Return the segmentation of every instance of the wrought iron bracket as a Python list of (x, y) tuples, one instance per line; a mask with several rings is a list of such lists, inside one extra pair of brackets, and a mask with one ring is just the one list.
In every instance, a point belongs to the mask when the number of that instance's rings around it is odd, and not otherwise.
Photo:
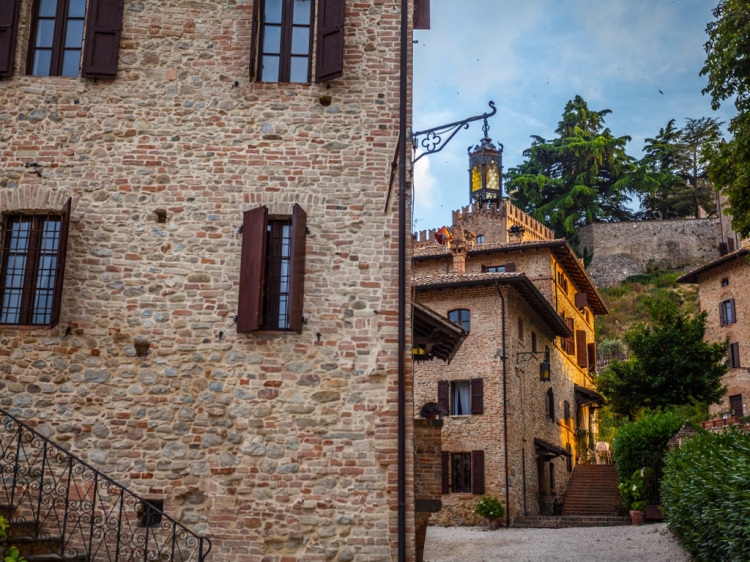
[(471, 122), (480, 120), (484, 120), (486, 125), (486, 120), (497, 113), (497, 109), (493, 101), (489, 101), (489, 105), (492, 111), (488, 113), (471, 117), (467, 119), (412, 133), (412, 141), (414, 152), (421, 146), (423, 152), (412, 161), (415, 163), (424, 156), (440, 152), (455, 136), (462, 129), (468, 129)]

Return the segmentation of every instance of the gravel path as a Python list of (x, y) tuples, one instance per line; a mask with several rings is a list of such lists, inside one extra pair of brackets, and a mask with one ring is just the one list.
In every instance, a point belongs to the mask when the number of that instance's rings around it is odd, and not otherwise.
[(689, 562), (690, 558), (668, 531), (665, 523), (639, 526), (626, 526), (583, 528), (545, 529), (504, 529), (490, 531), (477, 527), (428, 527), (424, 558), (425, 562), (493, 562), (501, 560), (511, 560), (515, 562), (557, 561), (594, 562)]

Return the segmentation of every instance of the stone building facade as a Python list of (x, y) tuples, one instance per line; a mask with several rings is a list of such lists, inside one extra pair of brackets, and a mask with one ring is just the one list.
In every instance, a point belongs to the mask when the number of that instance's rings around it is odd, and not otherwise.
[[(587, 456), (590, 432), (596, 433), (594, 409), (603, 401), (595, 392), (592, 376), (595, 368), (594, 317), (607, 312), (599, 294), (569, 245), (563, 240), (555, 240), (550, 230), (504, 200), (494, 203), (473, 205), (454, 213), (447, 244), (436, 242), (436, 231), (426, 231), (415, 236), (414, 249), (415, 300), (462, 324), (469, 335), (449, 365), (435, 362), (415, 364), (415, 406), (431, 401), (447, 402), (448, 415), (443, 419), (443, 484), (442, 511), (434, 516), (435, 523), (446, 525), (471, 525), (480, 522), (473, 509), (482, 493), (498, 497), (509, 506), (509, 520), (551, 508), (554, 498), (561, 498), (575, 464)], [(550, 381), (542, 381), (541, 371), (544, 360), (549, 361)]]
[(750, 248), (742, 247), (735, 251), (695, 269), (678, 279), (683, 283), (697, 283), (699, 288), (700, 309), (707, 312), (706, 340), (713, 342), (729, 341), (728, 359), (729, 369), (722, 382), (727, 386), (727, 395), (721, 404), (710, 405), (709, 409), (712, 414), (727, 413), (731, 416), (744, 416), (749, 414), (750, 396), (750, 299), (747, 289), (750, 285)]
[[(88, 0), (81, 69), (71, 67), (59, 35), (50, 36), (52, 59), (44, 69), (46, 39), (34, 30), (49, 8), (31, 0), (13, 0), (0, 2), (11, 9), (15, 48), (0, 71), (0, 218), (4, 235), (3, 288), (9, 296), (8, 249), (17, 225), (39, 216), (54, 226), (68, 221), (67, 262), (58, 277), (59, 318), (22, 320), (12, 314), (6, 301), (0, 335), (0, 405), (95, 467), (146, 498), (163, 499), (166, 513), (214, 542), (210, 559), (223, 561), (379, 561), (396, 559), (397, 537), (397, 204), (388, 180), (399, 129), (399, 82), (400, 2), (388, 0), (294, 2), (323, 14), (306, 20), (309, 43), (283, 50), (279, 67), (258, 40), (259, 29), (273, 37), (273, 4), (258, 0), (178, 2), (130, 0)], [(252, 302), (240, 308), (243, 260), (257, 273), (247, 249), (292, 224), (292, 290), (289, 310), (251, 283)], [(103, 38), (101, 14), (122, 13), (108, 51), (93, 51), (94, 37)], [(413, 463), (407, 463), (407, 553), (414, 556)], [(321, 51), (341, 55), (342, 72), (331, 71), (331, 58), (315, 59)], [(407, 412), (411, 412), (411, 370), (406, 364)], [(328, 19), (344, 22), (320, 34)], [(270, 266), (289, 258), (283, 247)], [(246, 214), (264, 207), (262, 222)], [(412, 445), (412, 427), (406, 424), (407, 451)], [(300, 64), (297, 49), (307, 50), (308, 58)], [(87, 2), (72, 2), (70, 15)]]

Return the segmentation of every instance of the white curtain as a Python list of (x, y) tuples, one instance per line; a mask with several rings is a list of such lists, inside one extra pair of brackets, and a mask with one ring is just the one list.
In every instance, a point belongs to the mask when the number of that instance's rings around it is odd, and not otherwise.
[(469, 381), (458, 381), (453, 383), (453, 401), (451, 415), (471, 415), (471, 389)]

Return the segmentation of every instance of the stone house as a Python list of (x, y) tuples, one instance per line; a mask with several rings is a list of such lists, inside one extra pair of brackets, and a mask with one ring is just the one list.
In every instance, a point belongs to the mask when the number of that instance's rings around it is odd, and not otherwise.
[(604, 302), (566, 240), (556, 240), (550, 230), (499, 196), (501, 187), (498, 183), (487, 198), (472, 189), (473, 204), (453, 213), (452, 225), (446, 230), (424, 231), (415, 235), (414, 250), (415, 301), (462, 325), (469, 335), (450, 363), (425, 362), (415, 363), (415, 407), (436, 400), (448, 411), (442, 430), (442, 511), (434, 516), (437, 524), (471, 525), (479, 521), (472, 511), (480, 494), (491, 494), (507, 502), (509, 523), (518, 516), (551, 512), (555, 498), (560, 499), (576, 463), (585, 461), (595, 433), (595, 410), (604, 400), (592, 389), (596, 362), (594, 316), (608, 313)]
[[(398, 447), (398, 200), (389, 179), (399, 134), (401, 3), (396, 0), (263, 0), (172, 2), (149, 0), (0, 0), (0, 224), (3, 239), (0, 281), (0, 406), (94, 467), (164, 509), (164, 513), (212, 541), (211, 559), (223, 561), (395, 560), (400, 549), (414, 557), (413, 462), (407, 454), (405, 502), (399, 508)], [(411, 419), (411, 365), (405, 366), (406, 414)], [(402, 442), (411, 448), (413, 428), (407, 423)]]
[(710, 412), (714, 414), (722, 412), (741, 417), (750, 413), (747, 406), (750, 402), (750, 313), (750, 299), (747, 289), (750, 284), (750, 248), (743, 246), (738, 249), (689, 272), (677, 280), (682, 283), (698, 283), (700, 309), (707, 312), (706, 340), (713, 342), (729, 341), (728, 358), (729, 370), (722, 381), (729, 388), (724, 403), (710, 406)]

